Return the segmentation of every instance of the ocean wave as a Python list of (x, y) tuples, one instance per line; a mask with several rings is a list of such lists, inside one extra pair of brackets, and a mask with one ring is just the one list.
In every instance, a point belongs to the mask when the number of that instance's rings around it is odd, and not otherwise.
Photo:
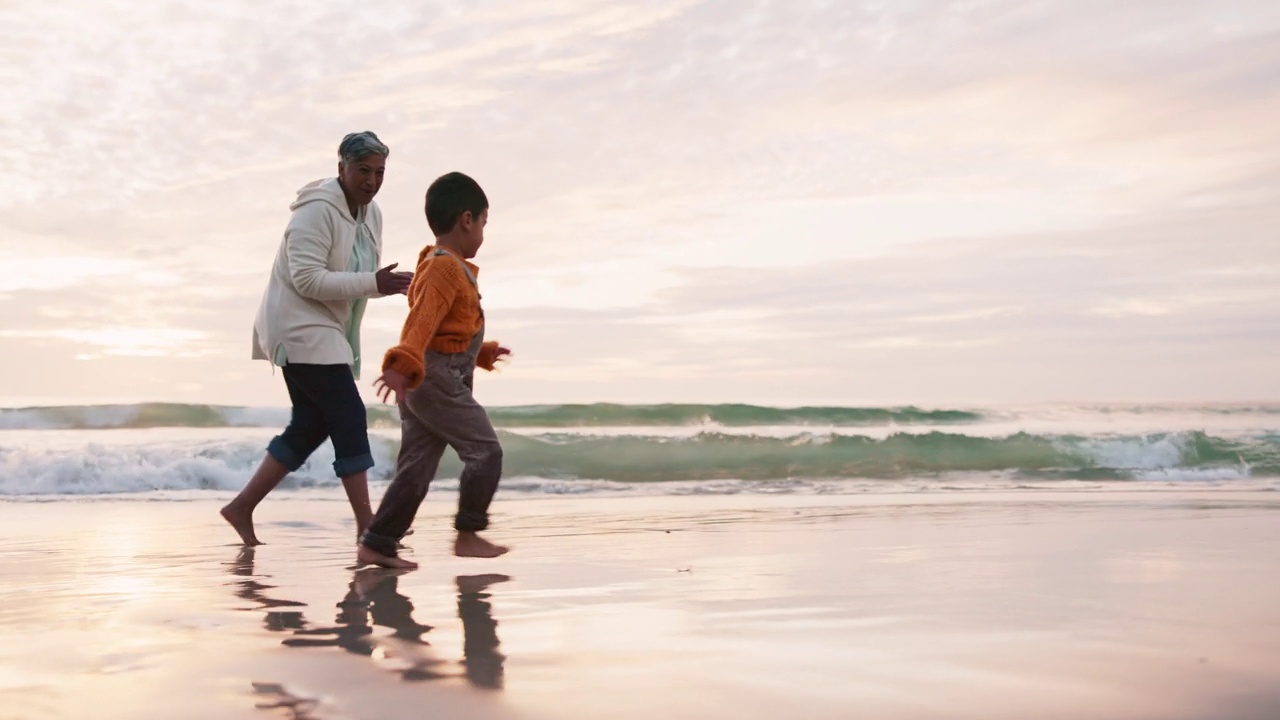
[(672, 480), (773, 480), (793, 478), (875, 478), (892, 480), (949, 473), (990, 473), (1011, 471), (1042, 479), (1122, 479), (1140, 472), (1163, 471), (1170, 473), (1216, 469), (1246, 477), (1254, 473), (1280, 474), (1280, 440), (1270, 437), (1231, 439), (1212, 437), (1200, 432), (1162, 433), (1142, 436), (1096, 437), (1018, 434), (1001, 437), (980, 437), (944, 432), (913, 433), (899, 432), (884, 438), (850, 435), (804, 433), (782, 438), (704, 432), (688, 438), (598, 437), (561, 434), (509, 435), (504, 439), (508, 467), (521, 474), (543, 477), (575, 477), (637, 482)]
[[(678, 438), (637, 435), (604, 437), (565, 433), (519, 434), (503, 431), (505, 474), (545, 493), (601, 492), (630, 485), (679, 482), (706, 488), (741, 482), (789, 483), (815, 481), (838, 484), (852, 480), (905, 484), (922, 481), (941, 482), (957, 477), (998, 479), (1002, 482), (1120, 481), (1223, 482), (1259, 477), (1280, 477), (1280, 435), (1226, 438), (1191, 432), (1109, 437), (1019, 434), (992, 438), (940, 432), (896, 433), (884, 438), (802, 432), (783, 438), (706, 432)], [(182, 439), (146, 442), (87, 442), (73, 446), (44, 447), (32, 442), (0, 443), (0, 496), (45, 495), (84, 495), (193, 490), (239, 490), (263, 456), (264, 438)], [(337, 487), (331, 467), (333, 450), (326, 442), (304, 466), (286, 481), (286, 487)], [(375, 434), (370, 440), (376, 464), (370, 479), (389, 480), (398, 448), (398, 440)], [(438, 475), (446, 486), (462, 469), (454, 453), (446, 453)]]
[(924, 409), (913, 407), (860, 407), (814, 406), (782, 408), (743, 404), (677, 404), (631, 405), (597, 403), (579, 404), (500, 407), (490, 411), (495, 423), (504, 427), (624, 427), (718, 425), (728, 427), (773, 426), (832, 426), (843, 427), (905, 425), (947, 425), (980, 422), (984, 415), (974, 411), (954, 409)]
[[(200, 442), (177, 441), (128, 444), (87, 443), (79, 449), (14, 447), (0, 446), (0, 496), (27, 495), (86, 495), (187, 490), (240, 490), (263, 458), (264, 443), (245, 440)], [(340, 485), (331, 468), (334, 457), (331, 443), (325, 442), (297, 472), (291, 474), (281, 486), (288, 488), (327, 487)], [(396, 444), (380, 438), (371, 438), (371, 449), (377, 467), (370, 473), (373, 479), (387, 479), (393, 466)]]
[(37, 430), (68, 429), (131, 429), (169, 427), (212, 428), (231, 427), (284, 426), (289, 421), (290, 413), (289, 409), (236, 407), (192, 404), (166, 403), (143, 403), (126, 405), (59, 406), (0, 409), (0, 430), (33, 429)]
[[(813, 407), (779, 408), (742, 404), (679, 404), (627, 405), (599, 403), (593, 404), (539, 405), (488, 408), (489, 414), (496, 426), (509, 428), (638, 427), (717, 425), (726, 427), (777, 426), (832, 426), (947, 425), (979, 422), (984, 417), (978, 412), (948, 409), (929, 410), (912, 407)], [(257, 408), (175, 403), (143, 403), (127, 405), (67, 406), (0, 409), (0, 429), (85, 429), (179, 427), (282, 427), (289, 421), (289, 408)], [(400, 425), (395, 407), (372, 405), (366, 410), (371, 427), (392, 427)]]

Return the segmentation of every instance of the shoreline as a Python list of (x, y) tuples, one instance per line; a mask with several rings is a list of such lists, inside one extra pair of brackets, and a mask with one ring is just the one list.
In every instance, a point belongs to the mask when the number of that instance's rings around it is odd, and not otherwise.
[[(1280, 477), (1262, 476), (1239, 480), (1015, 480), (999, 484), (989, 478), (864, 479), (794, 478), (783, 480), (676, 480), (629, 482), (516, 476), (503, 479), (495, 503), (550, 502), (561, 500), (633, 500), (663, 498), (696, 502), (698, 498), (795, 498), (797, 502), (858, 502), (858, 498), (889, 504), (920, 502), (948, 502), (967, 497), (1013, 502), (1036, 497), (1068, 502), (1089, 497), (1133, 498), (1152, 497), (1244, 496), (1261, 500), (1274, 493), (1280, 503)], [(17, 493), (0, 495), (0, 504), (38, 504), (56, 502), (181, 502), (224, 501), (237, 495), (239, 488), (186, 488), (112, 492)], [(289, 477), (271, 495), (266, 502), (347, 502), (338, 480), (331, 484), (291, 486)], [(431, 484), (431, 497), (457, 497), (457, 477), (438, 476)], [(389, 484), (390, 479), (369, 479), (369, 487), (376, 500)]]

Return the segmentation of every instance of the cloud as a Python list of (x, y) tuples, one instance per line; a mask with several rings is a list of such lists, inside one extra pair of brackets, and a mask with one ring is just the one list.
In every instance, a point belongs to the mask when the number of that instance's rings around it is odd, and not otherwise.
[(204, 338), (205, 334), (197, 331), (167, 327), (132, 327), (108, 326), (91, 329), (58, 329), (18, 331), (12, 330), (0, 331), (0, 337), (42, 340), (48, 339), (64, 341), (91, 349), (76, 354), (76, 358), (81, 360), (98, 359), (99, 354), (132, 357), (195, 357), (206, 353), (191, 349), (193, 342)]
[(846, 339), (850, 347), (954, 346), (966, 343), (987, 344), (992, 336), (1010, 341), (1074, 343), (1083, 350), (1101, 350), (1116, 342), (1139, 342), (1151, 353), (1198, 343), (1219, 350), (1247, 345), (1279, 351), (1273, 308), (1280, 299), (1280, 254), (1270, 237), (1280, 214), (1269, 204), (1243, 214), (1236, 210), (1192, 213), (1103, 229), (969, 241), (940, 241), (912, 248), (910, 252), (816, 267), (721, 270), (687, 275), (690, 282), (665, 296), (664, 315), (675, 316), (679, 308), (748, 312), (774, 309), (758, 331), (803, 338), (825, 330), (830, 341)]
[[(109, 355), (92, 372), (117, 373), (112, 388), (165, 384), (280, 398), (269, 369), (246, 361), (249, 328), (297, 186), (333, 172), (337, 139), (353, 129), (375, 129), (393, 148), (382, 205), (386, 260), (409, 263), (429, 238), (421, 213), (422, 192), (435, 175), (460, 168), (482, 181), (494, 206), (482, 277), (492, 329), (520, 343), (520, 362), (491, 387), (513, 399), (622, 396), (866, 394), (950, 394), (948, 381), (987, 395), (1121, 393), (1122, 383), (1078, 370), (1091, 352), (1150, 394), (1183, 392), (1175, 378), (1200, 373), (1228, 353), (1274, 352), (1274, 201), (1280, 191), (1280, 5), (1263, 1), (1109, 2), (787, 3), (680, 0), (625, 6), (603, 0), (348, 6), (332, 2), (22, 2), (0, 6), (15, 67), (0, 133), (0, 208), (8, 219), (0, 243), (0, 293), (8, 350), (25, 375), (0, 386), (0, 395), (84, 371), (82, 346), (142, 349), (138, 373)], [(366, 348), (395, 342), (404, 302), (378, 301), (367, 314)], [(1266, 378), (1241, 354), (1234, 378), (1201, 385), (1237, 395)], [(93, 345), (120, 329), (154, 334), (155, 343)], [(760, 385), (779, 366), (804, 375), (784, 388)], [(1140, 370), (1153, 357), (1172, 364), (1166, 374)]]
[(0, 293), (37, 289), (41, 290), (66, 288), (80, 285), (92, 278), (124, 274), (137, 270), (137, 264), (131, 261), (114, 258), (95, 258), (76, 255), (54, 255), (26, 256), (11, 252), (0, 252)]

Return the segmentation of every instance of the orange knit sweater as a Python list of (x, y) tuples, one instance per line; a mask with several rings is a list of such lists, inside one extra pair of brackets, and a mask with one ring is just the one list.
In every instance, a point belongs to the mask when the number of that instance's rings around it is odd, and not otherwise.
[[(464, 262), (474, 277), (478, 276), (479, 268), (446, 249), (452, 257), (434, 254), (436, 246), (427, 246), (420, 254), (416, 271), (408, 292), (410, 311), (404, 322), (399, 345), (387, 351), (383, 363), (383, 371), (393, 369), (405, 375), (411, 388), (420, 385), (425, 375), (425, 353), (428, 348), (444, 353), (464, 352), (481, 329), (483, 322), (479, 291), (471, 283), (458, 261)], [(498, 342), (483, 343), (476, 365), (492, 371)]]

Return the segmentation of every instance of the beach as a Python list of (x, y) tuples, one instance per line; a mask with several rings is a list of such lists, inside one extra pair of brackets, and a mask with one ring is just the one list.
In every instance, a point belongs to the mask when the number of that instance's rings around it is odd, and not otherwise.
[[(0, 2), (8, 58), (0, 271), (0, 720), (1280, 720), (1280, 132), (1280, 1), (608, 2)], [(402, 552), (413, 570), (359, 566), (355, 513), (368, 528), (366, 561)]]
[[(608, 2), (17, 2), (0, 2), (7, 78), (0, 283), (0, 720), (851, 720), (1280, 720), (1280, 132), (1280, 1)], [(366, 561), (404, 552), (411, 571), (357, 565), (356, 514), (367, 527)]]
[(407, 542), (422, 569), (402, 574), (353, 567), (353, 524), (338, 492), (278, 492), (259, 510), (259, 535), (269, 544), (245, 551), (216, 514), (219, 498), (168, 499), (139, 495), (0, 502), (5, 538), (0, 546), (0, 718), (654, 718), (1271, 718), (1280, 716), (1280, 512), (1275, 492), (1205, 490), (1075, 492), (1048, 490), (798, 495), (756, 494), (498, 498), (491, 536), (515, 548), (495, 561), (449, 556), (451, 493), (432, 495)]

